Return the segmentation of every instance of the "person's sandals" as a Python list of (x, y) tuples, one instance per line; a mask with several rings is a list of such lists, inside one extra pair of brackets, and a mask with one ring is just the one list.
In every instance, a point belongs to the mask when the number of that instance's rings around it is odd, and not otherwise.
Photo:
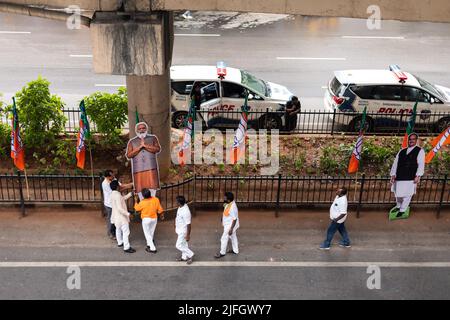
[(193, 257), (189, 258), (186, 260), (186, 264), (189, 265), (193, 263), (193, 258), (191, 258)]
[(228, 250), (230, 251), (227, 251), (227, 253), (234, 254), (234, 255), (238, 255), (238, 253), (236, 253), (232, 250)]
[(126, 253), (132, 253), (136, 252), (136, 250), (130, 247), (129, 249), (123, 251)]
[(214, 257), (217, 259), (219, 259), (225, 256), (226, 255), (224, 255), (219, 252), (220, 253), (217, 253)]

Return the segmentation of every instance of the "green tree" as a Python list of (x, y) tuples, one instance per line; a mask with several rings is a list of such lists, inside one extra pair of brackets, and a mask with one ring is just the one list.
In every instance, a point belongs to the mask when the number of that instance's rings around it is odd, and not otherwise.
[(65, 105), (61, 98), (56, 95), (51, 94), (49, 88), (50, 82), (40, 76), (37, 79), (30, 82), (20, 91), (16, 93), (16, 103), (18, 111), (20, 125), (23, 132), (22, 139), (27, 147), (41, 149), (45, 145), (47, 151), (53, 146), (59, 134), (63, 133), (66, 119), (63, 113), (63, 109)]
[(128, 100), (126, 88), (120, 87), (117, 93), (112, 94), (101, 92), (96, 92), (84, 98), (85, 102), (86, 112), (91, 121), (95, 123), (97, 132), (104, 135), (106, 139), (104, 142), (108, 144), (121, 144), (120, 136), (122, 131), (122, 129), (128, 118)]

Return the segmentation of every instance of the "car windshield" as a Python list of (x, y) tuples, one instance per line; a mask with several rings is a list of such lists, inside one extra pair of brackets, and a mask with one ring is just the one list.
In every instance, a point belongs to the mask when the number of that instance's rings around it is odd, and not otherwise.
[(258, 94), (262, 96), (268, 96), (268, 90), (266, 85), (264, 81), (260, 79), (257, 78), (251, 74), (245, 71), (241, 70), (242, 83), (243, 85), (248, 87), (254, 91)]
[(415, 76), (422, 88), (426, 89), (427, 90), (435, 95), (440, 98), (443, 99), (443, 95), (442, 94), (435, 86), (424, 80), (416, 76)]

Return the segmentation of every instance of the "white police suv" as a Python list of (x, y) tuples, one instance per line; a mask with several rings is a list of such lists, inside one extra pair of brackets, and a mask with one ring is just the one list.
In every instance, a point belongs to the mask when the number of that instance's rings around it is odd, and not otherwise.
[(376, 127), (391, 127), (405, 124), (413, 110), (414, 105), (418, 101), (416, 122), (416, 126), (425, 125), (430, 126), (437, 132), (442, 131), (450, 125), (450, 89), (442, 86), (432, 84), (423, 79), (403, 71), (396, 65), (391, 65), (388, 70), (352, 70), (336, 71), (333, 78), (329, 83), (324, 99), (325, 108), (333, 113), (336, 109), (335, 123), (347, 126), (349, 131), (359, 131), (361, 116), (355, 116), (355, 112), (361, 113), (367, 105), (367, 113), (373, 113), (367, 116), (366, 130), (371, 131)]
[(182, 128), (189, 109), (191, 93), (194, 87), (199, 84), (201, 88), (201, 102), (199, 115), (206, 127), (237, 127), (240, 119), (241, 107), (244, 103), (247, 89), (249, 93), (248, 105), (250, 113), (248, 119), (249, 126), (254, 128), (275, 129), (280, 129), (285, 125), (284, 112), (285, 103), (294, 95), (286, 87), (262, 80), (244, 70), (228, 67), (222, 70), (223, 74), (219, 79), (217, 66), (208, 66), (191, 65), (187, 66), (172, 66), (170, 70), (172, 93), (171, 101), (172, 113), (172, 126), (176, 128)]

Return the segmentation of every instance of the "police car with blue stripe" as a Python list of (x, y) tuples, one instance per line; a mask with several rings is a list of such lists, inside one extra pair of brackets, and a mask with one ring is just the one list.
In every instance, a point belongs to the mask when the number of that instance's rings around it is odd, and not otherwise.
[(446, 129), (450, 124), (450, 89), (442, 86), (432, 84), (419, 77), (403, 71), (396, 65), (391, 65), (387, 70), (353, 70), (335, 71), (333, 79), (329, 82), (324, 99), (325, 109), (332, 112), (336, 109), (335, 124), (346, 126), (349, 131), (359, 131), (361, 119), (361, 113), (366, 106), (368, 114), (365, 130), (370, 131), (377, 127), (391, 127), (405, 124), (413, 110), (414, 104), (418, 102), (417, 109), (416, 126), (427, 124), (427, 126), (432, 125), (433, 130), (440, 132)]

